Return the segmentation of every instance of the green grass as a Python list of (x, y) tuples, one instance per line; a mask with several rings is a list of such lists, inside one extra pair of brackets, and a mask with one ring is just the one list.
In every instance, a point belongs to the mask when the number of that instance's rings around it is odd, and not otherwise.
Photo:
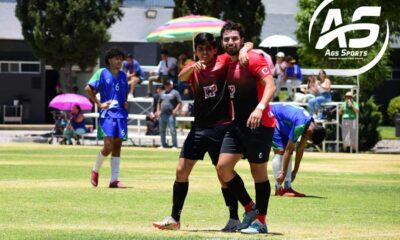
[[(178, 151), (147, 148), (124, 147), (122, 151), (121, 180), (132, 188), (124, 189), (107, 189), (109, 175), (109, 161), (106, 161), (101, 171), (99, 187), (94, 189), (89, 182), (89, 173), (99, 147), (38, 145), (40, 144), (14, 144), (12, 145), (0, 145), (0, 239), (243, 239), (258, 239), (266, 236), (248, 236), (237, 233), (227, 234), (216, 231), (224, 225), (228, 218), (228, 213), (221, 195), (217, 178), (209, 159), (198, 163), (192, 172), (190, 188), (181, 219), (181, 231), (162, 231), (152, 228), (151, 223), (170, 214), (172, 185), (174, 180)], [(271, 196), (268, 215), (269, 239), (400, 239), (400, 155), (306, 153), (300, 171), (294, 185), (295, 189), (306, 193), (310, 197), (302, 198), (286, 198)], [(247, 162), (242, 160), (236, 168), (242, 176), (250, 193), (254, 196), (254, 190)]]
[(380, 126), (379, 128), (378, 126), (378, 131), (379, 131), (382, 138), (383, 139), (400, 139), (400, 137), (396, 137), (395, 134), (395, 127), (391, 126)]

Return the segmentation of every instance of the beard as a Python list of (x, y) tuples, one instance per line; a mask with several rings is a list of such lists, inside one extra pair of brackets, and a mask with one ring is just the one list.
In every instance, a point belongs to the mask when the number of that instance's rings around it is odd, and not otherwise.
[(234, 56), (239, 54), (240, 48), (235, 46), (236, 47), (231, 47), (233, 48), (226, 46), (224, 48), (226, 52), (227, 53), (231, 56)]

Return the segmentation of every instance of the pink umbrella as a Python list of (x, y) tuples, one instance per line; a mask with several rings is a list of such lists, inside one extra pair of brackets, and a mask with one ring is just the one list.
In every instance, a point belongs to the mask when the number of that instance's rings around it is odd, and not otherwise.
[(87, 98), (81, 95), (69, 93), (65, 94), (60, 94), (53, 98), (49, 104), (49, 107), (55, 108), (61, 110), (71, 110), (71, 109), (74, 105), (78, 105), (80, 106), (82, 110), (91, 110), (93, 105), (92, 104)]

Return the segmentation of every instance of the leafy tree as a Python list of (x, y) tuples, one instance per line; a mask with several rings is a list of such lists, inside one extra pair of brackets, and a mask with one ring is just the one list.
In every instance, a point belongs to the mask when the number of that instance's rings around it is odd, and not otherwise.
[(375, 104), (373, 97), (370, 97), (367, 101), (361, 102), (360, 106), (359, 136), (359, 150), (366, 151), (372, 148), (381, 138), (379, 133), (377, 130), (382, 121), (383, 117), (382, 113), (379, 110), (379, 106)]
[(71, 69), (74, 64), (78, 64), (82, 70), (95, 65), (100, 53), (100, 47), (110, 40), (110, 37), (106, 30), (114, 23), (124, 15), (120, 9), (123, 0), (104, 0), (100, 1), (94, 0), (17, 0), (17, 4), (15, 12), (22, 25), (22, 32), (24, 37), (31, 45), (36, 56), (44, 59), (55, 68), (63, 71), (61, 77), (65, 90), (69, 91), (71, 88)]
[(400, 96), (397, 97), (393, 98), (392, 98), (388, 106), (387, 113), (388, 111), (388, 116), (390, 120), (391, 123), (395, 123), (395, 118), (397, 114), (400, 114)]

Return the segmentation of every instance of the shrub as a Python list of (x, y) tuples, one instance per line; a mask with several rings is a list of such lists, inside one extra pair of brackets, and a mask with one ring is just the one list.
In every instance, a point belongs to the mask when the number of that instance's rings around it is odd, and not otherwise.
[(379, 112), (378, 105), (375, 103), (373, 95), (365, 102), (361, 102), (360, 106), (359, 125), (359, 150), (364, 151), (371, 149), (381, 138), (377, 127), (381, 124), (383, 117), (381, 112)]
[(387, 111), (388, 116), (390, 120), (390, 122), (394, 124), (394, 121), (396, 114), (400, 114), (400, 96), (394, 98), (392, 98), (388, 106)]

